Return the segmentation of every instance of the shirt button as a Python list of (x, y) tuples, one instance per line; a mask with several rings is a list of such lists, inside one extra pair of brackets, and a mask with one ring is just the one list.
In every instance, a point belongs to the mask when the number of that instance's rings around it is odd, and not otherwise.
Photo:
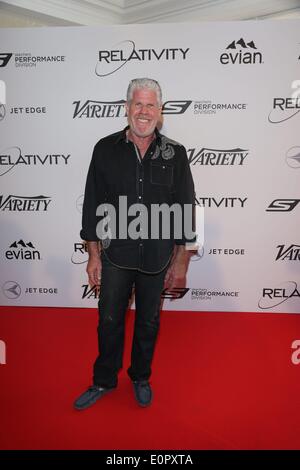
[(139, 199), (141, 199), (141, 196), (139, 196)]
[(142, 182), (142, 178), (140, 178), (139, 181)]

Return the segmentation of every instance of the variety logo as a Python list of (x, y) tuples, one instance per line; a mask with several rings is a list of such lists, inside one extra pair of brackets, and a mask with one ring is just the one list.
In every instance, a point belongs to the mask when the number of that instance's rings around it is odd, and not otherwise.
[(296, 365), (300, 364), (300, 340), (295, 340), (292, 342), (291, 349), (294, 350), (291, 357), (291, 362), (295, 365)]
[(125, 40), (118, 43), (110, 50), (100, 50), (98, 54), (98, 61), (95, 68), (96, 76), (103, 77), (110, 75), (119, 70), (132, 60), (136, 63), (156, 61), (162, 62), (169, 61), (176, 61), (185, 60), (190, 49), (191, 48), (161, 48), (159, 49), (137, 48), (134, 41), (130, 40)]
[(11, 260), (33, 260), (31, 261), (39, 260), (41, 259), (40, 252), (36, 250), (32, 242), (25, 243), (22, 239), (17, 242), (13, 242), (10, 246), (11, 249), (6, 251), (5, 254), (6, 259)]
[(292, 244), (290, 246), (280, 245), (277, 246), (278, 250), (277, 256), (276, 256), (275, 260), (281, 260), (296, 261), (300, 261), (300, 245)]
[(240, 292), (236, 291), (225, 291), (213, 290), (209, 290), (205, 288), (192, 288), (191, 291), (191, 299), (194, 300), (210, 300), (221, 297), (223, 298), (226, 297), (238, 297)]
[(226, 208), (230, 208), (239, 207), (244, 208), (246, 202), (248, 198), (230, 197), (222, 197), (218, 199), (219, 198), (209, 197), (196, 197), (195, 199), (196, 203), (203, 207), (215, 207), (219, 208), (221, 207)]
[(34, 212), (43, 211), (47, 211), (49, 205), (51, 201), (51, 198), (47, 196), (33, 196), (29, 197), (23, 196), (9, 195), (5, 197), (4, 195), (0, 195), (0, 211), (12, 211), (19, 212), (36, 211)]
[(289, 167), (294, 168), (300, 168), (300, 146), (293, 146), (295, 147), (291, 147), (286, 153), (286, 162)]
[(297, 206), (300, 201), (300, 199), (277, 199), (273, 201), (272, 201), (266, 210), (266, 211), (277, 212), (287, 212), (291, 211)]
[(77, 242), (75, 243), (74, 244), (74, 251), (71, 258), (71, 262), (74, 264), (82, 264), (87, 263), (88, 259), (88, 254), (87, 256), (88, 251), (87, 248), (87, 244), (84, 242)]
[(297, 299), (299, 306), (300, 294), (297, 285), (296, 281), (287, 281), (282, 283), (277, 287), (271, 287), (263, 288), (262, 296), (258, 303), (258, 307), (262, 309), (267, 309), (272, 308), (278, 306), (283, 303), (290, 300)]
[(273, 98), (273, 107), (269, 114), (268, 119), (269, 122), (274, 124), (281, 123), (290, 119), (299, 113), (300, 109), (300, 99), (299, 95), (294, 97), (290, 97), (286, 98), (279, 97)]
[(211, 248), (208, 253), (210, 255), (245, 255), (245, 249), (235, 248)]
[(83, 284), (85, 285), (82, 285), (83, 292), (82, 295), (82, 299), (88, 299), (92, 298), (95, 299), (99, 299), (100, 289), (100, 285), (89, 286), (88, 284)]
[(20, 147), (11, 147), (3, 150), (0, 154), (0, 176), (3, 176), (14, 168), (19, 165), (30, 166), (42, 165), (42, 166), (63, 164), (67, 165), (71, 154), (66, 155), (64, 154), (47, 154), (43, 156), (36, 154), (22, 154)]
[(33, 55), (30, 53), (0, 53), (0, 67), (5, 67), (9, 62), (14, 54), (14, 62), (16, 67), (35, 67), (40, 64), (45, 63), (60, 63), (65, 61), (65, 56), (63, 55), (39, 56)]
[(227, 53), (222, 53), (220, 57), (220, 61), (222, 65), (233, 64), (259, 64), (263, 63), (262, 53), (257, 51), (257, 48), (253, 40), (247, 42), (242, 38), (236, 41), (232, 41), (226, 48)]
[(188, 158), (190, 164), (193, 165), (199, 164), (202, 165), (220, 166), (235, 165), (243, 165), (245, 160), (249, 154), (249, 150), (239, 148), (229, 149), (221, 149), (203, 148), (199, 150), (192, 148), (187, 150)]
[(8, 281), (4, 283), (2, 287), (2, 291), (5, 297), (9, 299), (16, 299), (20, 296), (22, 291), (21, 287), (17, 282), (13, 281)]
[[(126, 100), (109, 101), (105, 101), (87, 100), (84, 102), (78, 101), (73, 101), (74, 109), (73, 118), (116, 118), (120, 117), (122, 118), (127, 117), (125, 106)], [(180, 100), (170, 101), (172, 100), (164, 102), (162, 109), (162, 114), (183, 114), (188, 108), (192, 102), (191, 100)]]
[(210, 115), (214, 115), (218, 112), (225, 111), (243, 111), (247, 109), (247, 103), (218, 103), (205, 99), (207, 100), (194, 101), (194, 114), (203, 116)]
[(5, 365), (6, 363), (6, 343), (2, 340), (0, 340), (0, 364)]

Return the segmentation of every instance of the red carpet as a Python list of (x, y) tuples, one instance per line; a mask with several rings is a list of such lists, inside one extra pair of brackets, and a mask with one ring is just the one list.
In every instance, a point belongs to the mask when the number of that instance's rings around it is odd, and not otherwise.
[(300, 337), (300, 315), (262, 314), (163, 312), (159, 339), (153, 366), (152, 383), (155, 395), (153, 405), (146, 409), (139, 408), (134, 400), (131, 385), (125, 371), (128, 366), (133, 314), (128, 314), (126, 347), (123, 370), (120, 374), (118, 389), (105, 397), (90, 409), (80, 412), (72, 409), (73, 400), (90, 384), (92, 363), (96, 354), (96, 335), (97, 311), (88, 309), (23, 308), (0, 307), (0, 339), (6, 343), (6, 364), (0, 364), (0, 412), (1, 420), (0, 449), (300, 449), (300, 366), (291, 362), (292, 342)]

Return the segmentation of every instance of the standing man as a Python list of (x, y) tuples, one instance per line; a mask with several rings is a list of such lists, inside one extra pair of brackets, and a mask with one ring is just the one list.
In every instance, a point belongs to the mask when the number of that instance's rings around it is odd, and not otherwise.
[[(134, 285), (136, 309), (133, 341), (131, 355), (131, 364), (127, 372), (132, 381), (135, 397), (139, 405), (144, 407), (151, 404), (152, 392), (150, 384), (151, 366), (159, 325), (161, 295), (164, 285), (170, 287), (182, 285), (185, 279), (191, 251), (186, 250), (186, 243), (194, 240), (181, 231), (179, 236), (174, 237), (174, 226), (182, 228), (184, 224), (175, 220), (178, 214), (170, 218), (166, 226), (158, 227), (149, 214), (153, 208), (162, 205), (169, 208), (175, 203), (180, 209), (194, 204), (194, 187), (185, 147), (159, 133), (157, 126), (161, 118), (162, 104), (162, 94), (159, 82), (148, 78), (133, 79), (128, 86), (126, 108), (129, 125), (123, 130), (101, 139), (95, 146), (88, 173), (84, 198), (81, 236), (87, 243), (89, 256), (87, 271), (90, 285), (100, 285), (98, 339), (99, 355), (94, 364), (93, 384), (73, 403), (76, 409), (81, 410), (89, 407), (104, 395), (117, 387), (117, 374), (122, 365), (124, 337), (124, 319)], [(112, 208), (116, 211), (111, 217), (106, 217), (107, 237), (102, 237), (105, 211)], [(137, 223), (132, 216), (148, 214)]]

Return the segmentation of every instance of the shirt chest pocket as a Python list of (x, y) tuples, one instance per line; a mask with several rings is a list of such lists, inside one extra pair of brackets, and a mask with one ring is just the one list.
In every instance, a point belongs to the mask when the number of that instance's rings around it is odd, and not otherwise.
[(171, 186), (173, 183), (173, 166), (168, 164), (163, 164), (151, 162), (150, 173), (150, 179), (151, 183), (156, 185)]

